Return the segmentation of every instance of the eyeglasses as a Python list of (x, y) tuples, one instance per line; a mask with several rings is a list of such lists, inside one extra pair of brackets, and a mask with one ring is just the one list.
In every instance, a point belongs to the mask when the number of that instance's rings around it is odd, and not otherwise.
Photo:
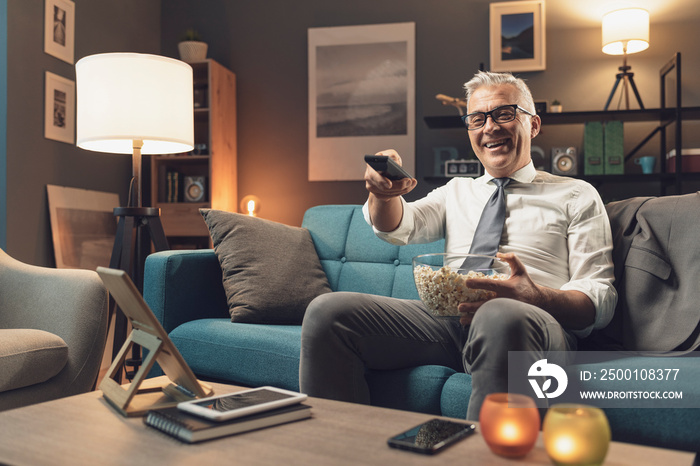
[(517, 109), (531, 116), (535, 115), (516, 104), (500, 106), (488, 112), (474, 112), (461, 117), (468, 131), (482, 128), (486, 123), (488, 117), (490, 116), (494, 122), (498, 124), (507, 123), (513, 121), (516, 117)]

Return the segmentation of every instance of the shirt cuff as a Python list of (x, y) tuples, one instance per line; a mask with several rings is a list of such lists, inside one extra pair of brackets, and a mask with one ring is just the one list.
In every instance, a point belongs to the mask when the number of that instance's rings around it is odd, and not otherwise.
[(414, 228), (413, 216), (409, 214), (409, 207), (406, 201), (402, 197), (398, 197), (401, 201), (403, 214), (400, 224), (395, 230), (388, 232), (379, 231), (373, 224), (369, 212), (368, 201), (364, 204), (362, 209), (365, 220), (372, 228), (377, 237), (391, 244), (400, 246), (408, 244), (409, 237)]
[(569, 329), (569, 331), (579, 338), (585, 338), (595, 329), (601, 329), (608, 325), (612, 319), (616, 303), (617, 294), (611, 282), (602, 283), (585, 280), (578, 280), (564, 284), (560, 289), (566, 291), (571, 290), (578, 291), (589, 297), (593, 304), (595, 309), (595, 320), (591, 325), (583, 329), (577, 330), (573, 330)]

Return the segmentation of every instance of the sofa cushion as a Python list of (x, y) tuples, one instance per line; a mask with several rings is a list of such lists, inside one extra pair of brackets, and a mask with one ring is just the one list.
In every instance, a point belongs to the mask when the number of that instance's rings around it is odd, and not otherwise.
[(324, 271), (320, 263), (308, 230), (245, 215), (201, 208), (202, 215), (210, 231), (215, 251), (223, 272), (223, 282), (232, 321), (244, 323), (279, 324), (300, 324), (308, 304), (317, 296), (331, 291)]
[(414, 244), (399, 247), (388, 243), (378, 238), (365, 220), (362, 211), (362, 205), (322, 205), (310, 208), (305, 213), (302, 225), (310, 231), (316, 249), (333, 291), (350, 291), (367, 293), (406, 299), (419, 299), (413, 280), (412, 269), (412, 258), (418, 254), (444, 252), (444, 239), (426, 244)]
[(253, 386), (271, 385), (295, 391), (299, 390), (299, 370), (301, 326), (291, 325), (274, 325), (233, 323), (226, 318), (196, 320), (180, 325), (168, 335), (197, 376), (232, 382), (240, 385)]
[(42, 330), (28, 329), (0, 329), (0, 392), (21, 388), (44, 382), (59, 373), (68, 361), (68, 347), (64, 340), (56, 335)]
[[(407, 410), (429, 414), (442, 415), (441, 399), (445, 383), (455, 374), (454, 370), (447, 367), (435, 365), (427, 365), (395, 370), (368, 370), (366, 376), (370, 391), (370, 397), (372, 405), (396, 409)], [(470, 376), (464, 374), (468, 379), (466, 383), (466, 388), (470, 387)]]
[[(448, 379), (443, 387), (442, 393), (441, 404), (442, 415), (461, 419), (465, 419), (472, 390), (471, 385), (471, 375), (463, 372), (454, 372), (452, 376)], [(471, 421), (476, 421), (476, 418)]]

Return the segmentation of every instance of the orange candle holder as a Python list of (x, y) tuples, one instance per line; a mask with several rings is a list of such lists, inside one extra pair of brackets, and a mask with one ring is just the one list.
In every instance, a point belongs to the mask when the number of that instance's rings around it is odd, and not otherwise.
[(611, 438), (611, 432), (607, 418), (602, 410), (596, 407), (576, 404), (558, 404), (550, 407), (545, 417), (543, 425), (543, 439), (546, 452), (555, 465), (598, 465), (602, 464), (606, 456)]
[(487, 396), (482, 405), (479, 417), (480, 431), (491, 451), (501, 456), (510, 457), (522, 457), (532, 450), (538, 438), (540, 426), (540, 415), (533, 399), (524, 395), (504, 393), (494, 393)]

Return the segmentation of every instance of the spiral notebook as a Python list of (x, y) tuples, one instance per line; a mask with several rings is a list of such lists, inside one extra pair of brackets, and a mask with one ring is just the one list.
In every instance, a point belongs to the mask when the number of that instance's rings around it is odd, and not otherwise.
[(167, 434), (185, 443), (193, 443), (291, 422), (311, 417), (310, 406), (305, 404), (297, 404), (226, 421), (214, 421), (186, 413), (176, 407), (149, 411), (144, 418), (144, 423), (149, 426)]

